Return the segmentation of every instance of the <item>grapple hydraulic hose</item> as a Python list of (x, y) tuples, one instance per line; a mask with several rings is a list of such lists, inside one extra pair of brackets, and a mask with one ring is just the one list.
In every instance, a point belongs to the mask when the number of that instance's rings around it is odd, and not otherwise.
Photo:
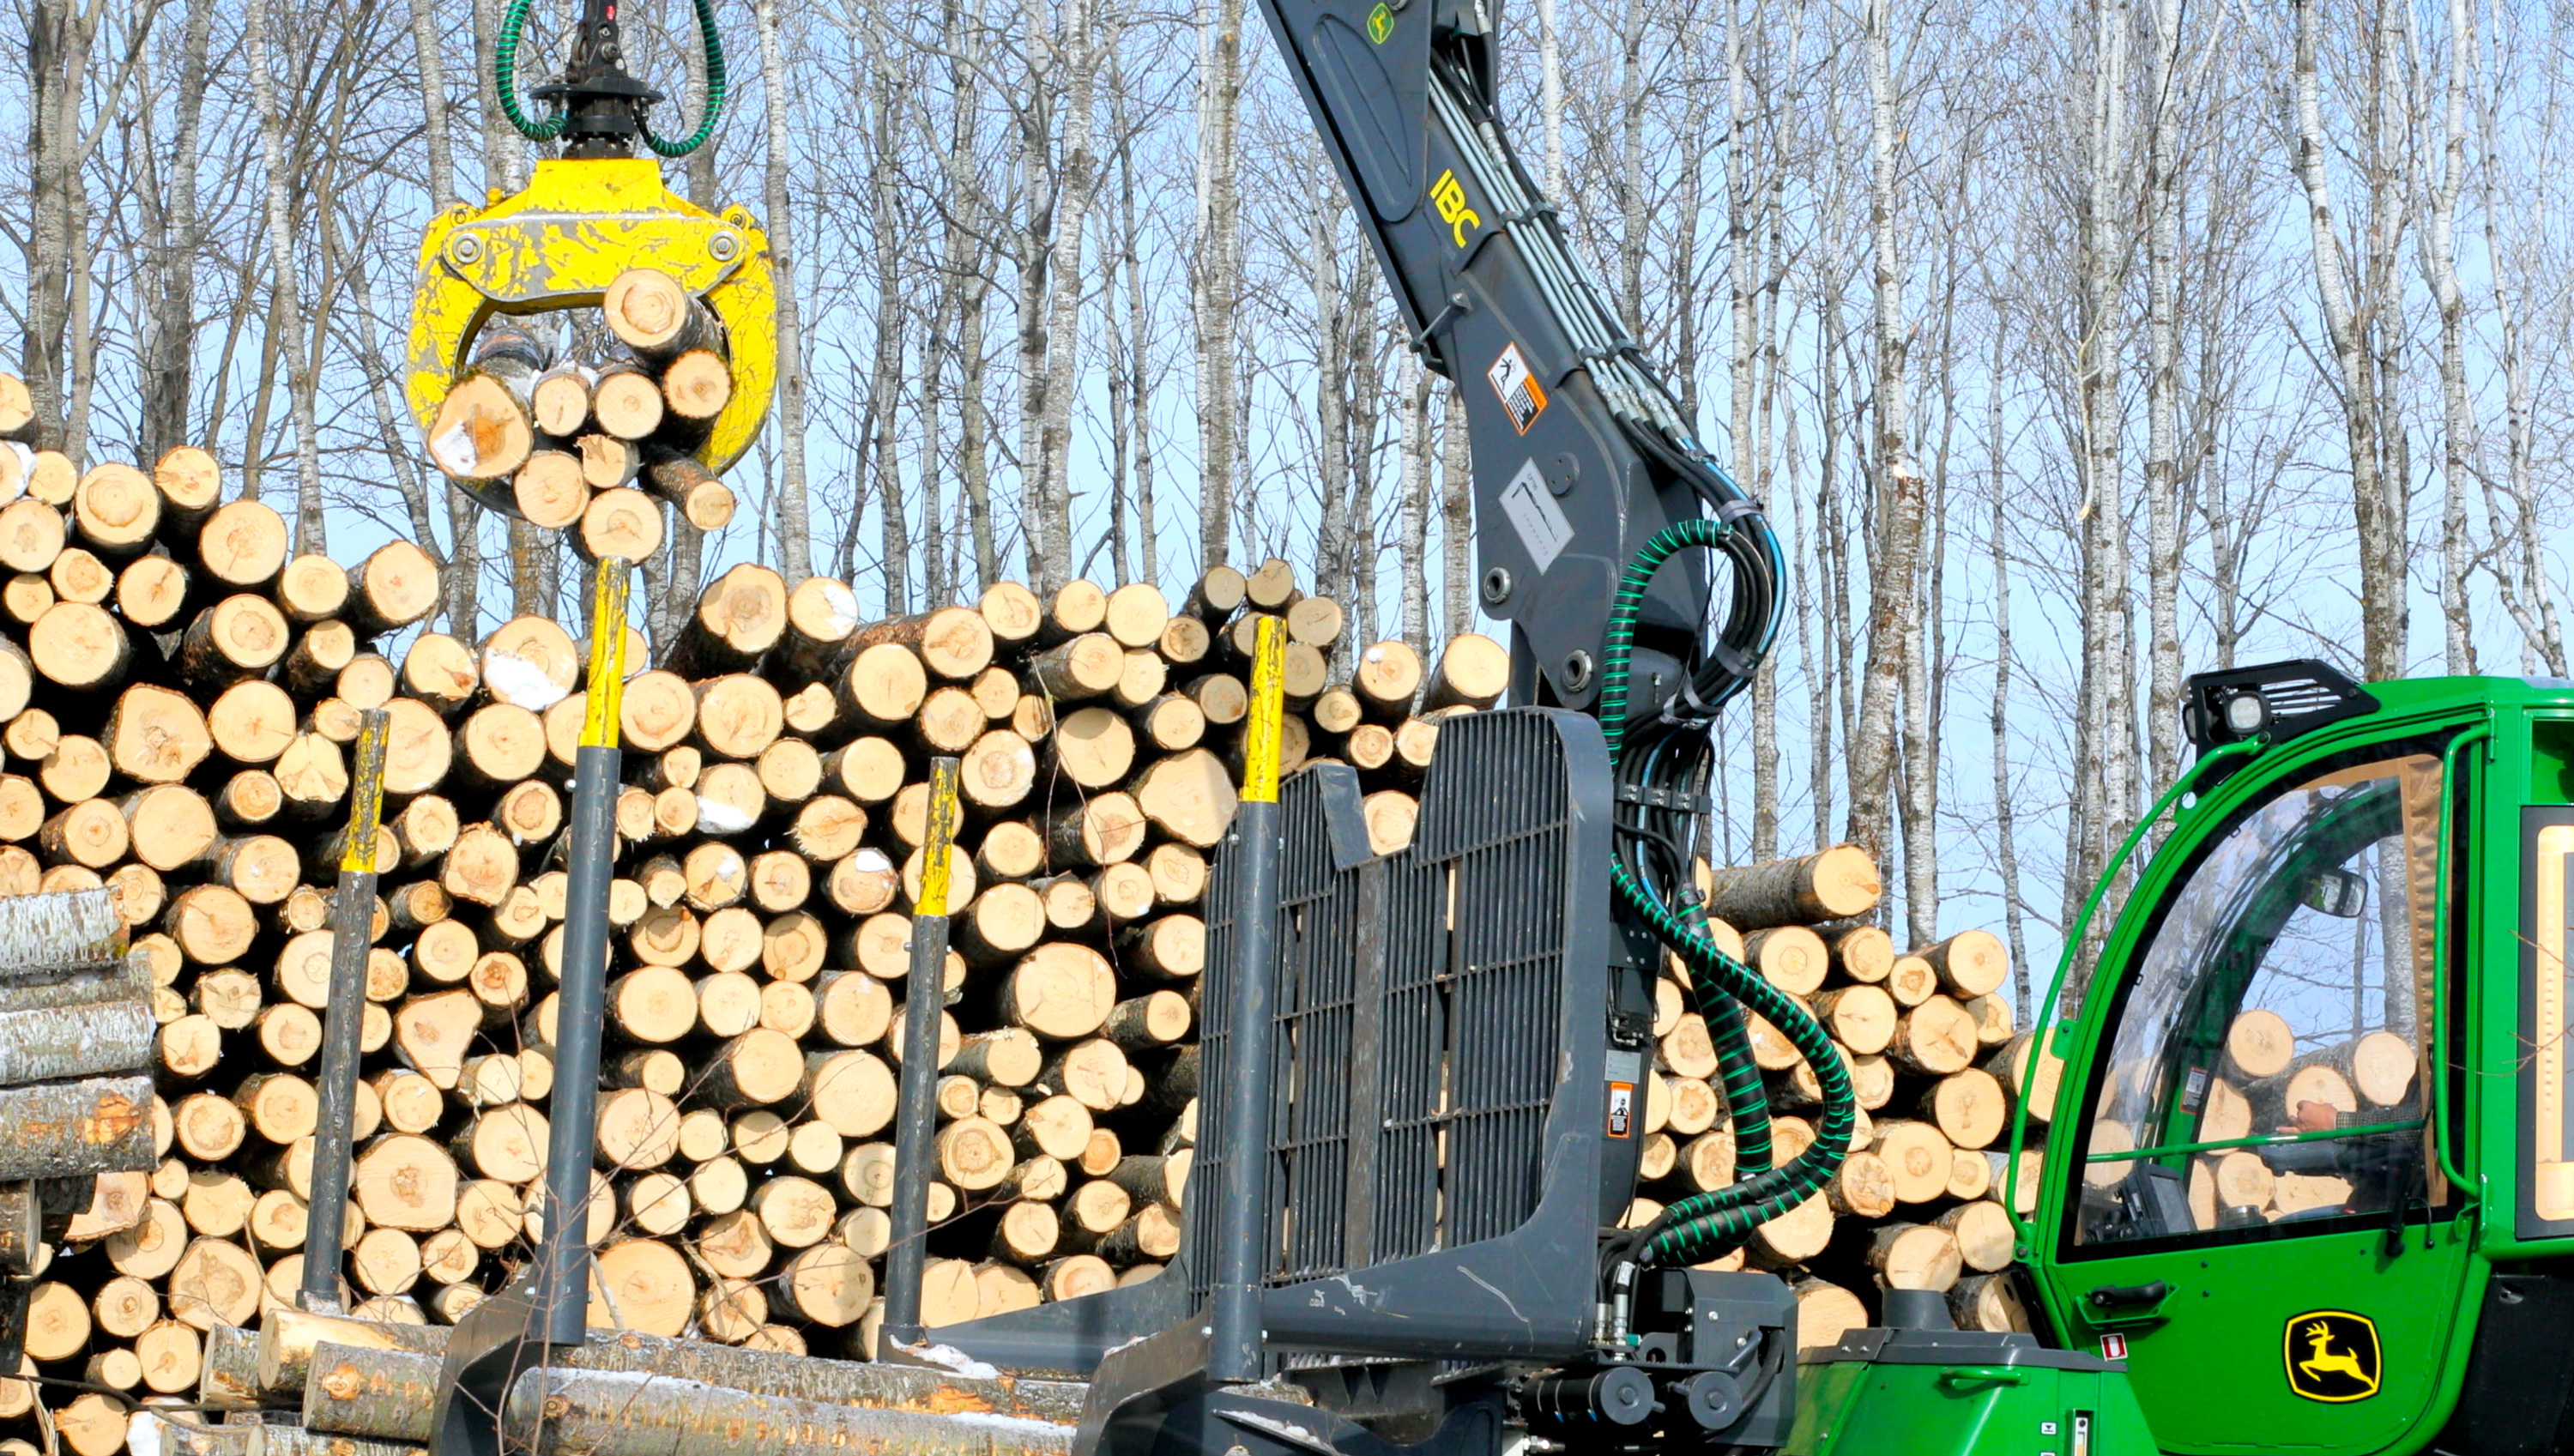
[[(516, 75), (523, 36), (533, 0), (512, 0), (502, 20), (494, 51), (493, 79), (501, 111), (516, 130), (530, 141), (544, 143), (558, 140), (566, 129), (567, 113), (532, 121), (524, 112), (519, 95)], [(702, 113), (694, 133), (674, 143), (653, 133), (647, 116), (639, 116), (638, 123), (643, 139), (652, 152), (665, 159), (683, 158), (698, 149), (711, 135), (727, 98), (728, 78), (709, 0), (692, 0), (702, 49), (706, 94)]]

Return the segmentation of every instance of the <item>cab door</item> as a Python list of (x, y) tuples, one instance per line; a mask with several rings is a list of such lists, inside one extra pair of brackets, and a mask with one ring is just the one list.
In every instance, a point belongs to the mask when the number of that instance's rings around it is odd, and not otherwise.
[(2155, 863), (2105, 957), (2092, 994), (2103, 998), (2077, 1117), (2062, 1115), (2049, 1153), (2048, 1278), (2068, 1343), (2123, 1354), (2159, 1447), (2174, 1452), (2371, 1452), (2401, 1444), (2435, 1401), (2471, 1243), (2433, 1143), (2427, 1109), (2443, 888), (2471, 878), (2443, 860), (2442, 802), (2464, 803), (2444, 774), (2441, 739), (2416, 737), (2270, 767), (2270, 779), (2201, 831), (2174, 864)]

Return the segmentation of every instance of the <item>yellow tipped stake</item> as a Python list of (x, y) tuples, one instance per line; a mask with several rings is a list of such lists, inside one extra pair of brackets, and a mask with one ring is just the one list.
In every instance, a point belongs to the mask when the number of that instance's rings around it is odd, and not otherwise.
[(1246, 729), (1244, 774), (1240, 797), (1244, 803), (1277, 803), (1283, 738), (1283, 682), (1285, 639), (1282, 620), (1264, 616), (1256, 625), (1250, 711)]
[(586, 713), (579, 746), (615, 749), (620, 747), (620, 719), (625, 671), (625, 645), (630, 597), (630, 564), (621, 558), (604, 558), (597, 564)]
[[(389, 716), (384, 709), (361, 713), (348, 818), (331, 916), (332, 944), (321, 1061), (317, 1076), (317, 1137), (312, 1186), (315, 1208), (338, 1209), (346, 1202), (352, 1170), (356, 1096), (365, 1006), (365, 985), (378, 877), (377, 844), (380, 833)], [(344, 1308), (341, 1272), (344, 1231), (339, 1218), (319, 1218), (309, 1229), (298, 1302), (307, 1310), (336, 1314)]]
[(931, 760), (925, 836), (921, 848), (920, 892), (913, 907), (906, 981), (906, 1000), (896, 1122), (895, 1178), (886, 1266), (884, 1334), (895, 1345), (917, 1344), (926, 1336), (920, 1313), (933, 1147), (939, 1030), (949, 932), (951, 861), (958, 814), (959, 759), (939, 755)]
[(587, 1217), (608, 962), (608, 912), (616, 848), (615, 810), (621, 775), (619, 737), (631, 563), (611, 556), (597, 563), (592, 621), (587, 710), (577, 754), (569, 818), (567, 905), (559, 998), (555, 1085), (545, 1195), (545, 1235), (537, 1289), (538, 1327), (553, 1345), (579, 1344), (583, 1339), (587, 1302)]
[(1212, 1124), (1225, 1150), (1226, 1189), (1216, 1204), (1215, 1258), (1210, 1280), (1206, 1373), (1215, 1382), (1242, 1383), (1263, 1378), (1264, 1350), (1259, 1304), (1270, 1240), (1268, 1174), (1275, 1053), (1276, 966), (1280, 936), (1282, 850), (1279, 787), (1283, 711), (1284, 623), (1268, 615), (1257, 623), (1242, 790), (1234, 822), (1217, 869), (1232, 879), (1230, 953), (1210, 972), (1203, 1038), (1223, 1046), (1209, 1084), (1216, 1090)]

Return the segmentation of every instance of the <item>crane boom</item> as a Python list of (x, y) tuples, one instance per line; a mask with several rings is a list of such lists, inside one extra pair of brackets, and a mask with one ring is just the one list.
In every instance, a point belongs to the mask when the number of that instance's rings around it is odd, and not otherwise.
[(1702, 722), (1756, 672), (1771, 643), (1779, 611), (1779, 551), (1760, 507), (1713, 461), (1627, 322), (1569, 244), (1554, 206), (1519, 163), (1497, 113), (1491, 44), (1496, 0), (1261, 0), (1261, 5), (1419, 352), (1463, 394), (1472, 449), (1480, 598), (1487, 612), (1515, 624), (1515, 702), (1593, 709), (1599, 701), (1609, 604), (1624, 569), (1659, 531), (1707, 515), (1729, 529), (1718, 555), (1731, 566), (1721, 620), (1705, 631), (1720, 586), (1705, 557), (1694, 556), (1657, 575), (1638, 619), (1631, 714), (1675, 703), (1678, 716)]

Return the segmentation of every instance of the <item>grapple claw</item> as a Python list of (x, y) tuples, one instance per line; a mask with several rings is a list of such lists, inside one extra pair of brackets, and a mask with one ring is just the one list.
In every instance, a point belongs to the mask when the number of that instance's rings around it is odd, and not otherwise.
[(691, 455), (720, 473), (744, 453), (765, 419), (775, 382), (774, 287), (766, 237), (749, 213), (737, 206), (713, 215), (666, 190), (656, 163), (645, 158), (540, 159), (529, 187), (478, 210), (459, 205), (436, 218), (423, 239), (409, 341), (406, 402), (423, 430), (428, 430), (486, 320), (495, 314), (528, 315), (598, 305), (612, 280), (630, 268), (648, 265), (673, 277), (721, 321), (728, 341), (732, 397)]

